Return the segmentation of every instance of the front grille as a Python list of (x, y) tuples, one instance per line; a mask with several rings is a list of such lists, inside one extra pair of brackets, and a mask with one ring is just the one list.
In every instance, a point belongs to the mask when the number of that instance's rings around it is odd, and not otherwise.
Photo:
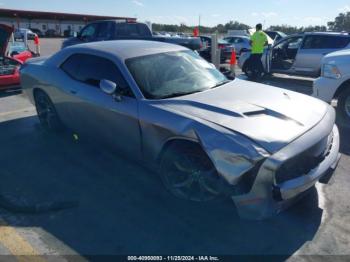
[(281, 166), (277, 171), (275, 175), (276, 183), (280, 184), (293, 179), (303, 176), (307, 175), (314, 169), (322, 162), (323, 162), (330, 152), (332, 148), (333, 142), (333, 132), (329, 136), (323, 139), (310, 148), (298, 155), (284, 162)]

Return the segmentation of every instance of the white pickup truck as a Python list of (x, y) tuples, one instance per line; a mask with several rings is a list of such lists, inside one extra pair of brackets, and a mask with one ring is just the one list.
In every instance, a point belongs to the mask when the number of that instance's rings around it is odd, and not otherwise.
[(313, 92), (313, 96), (329, 103), (334, 99), (338, 100), (337, 108), (337, 112), (342, 121), (345, 125), (350, 126), (350, 50), (342, 50), (329, 54), (323, 58), (322, 63), (321, 73), (321, 77), (314, 81)]

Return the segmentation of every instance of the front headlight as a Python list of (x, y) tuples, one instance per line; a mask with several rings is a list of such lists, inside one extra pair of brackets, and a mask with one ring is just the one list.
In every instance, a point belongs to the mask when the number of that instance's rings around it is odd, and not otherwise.
[(324, 64), (323, 69), (323, 77), (337, 79), (341, 78), (341, 74), (337, 66), (332, 64)]

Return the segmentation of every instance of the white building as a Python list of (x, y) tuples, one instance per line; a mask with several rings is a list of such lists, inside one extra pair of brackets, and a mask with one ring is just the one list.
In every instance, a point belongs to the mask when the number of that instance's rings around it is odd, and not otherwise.
[(28, 28), (40, 30), (43, 35), (49, 30), (54, 30), (55, 34), (59, 36), (63, 36), (66, 34), (80, 31), (84, 25), (91, 21), (102, 20), (129, 20), (136, 21), (136, 18), (120, 17), (106, 16), (102, 16), (79, 14), (62, 13), (46, 12), (28, 11), (22, 10), (0, 9), (0, 23), (9, 25), (15, 28)]

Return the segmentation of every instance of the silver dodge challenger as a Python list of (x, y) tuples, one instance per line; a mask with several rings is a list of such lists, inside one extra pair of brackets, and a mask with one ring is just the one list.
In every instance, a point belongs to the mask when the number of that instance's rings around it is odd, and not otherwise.
[(157, 42), (133, 40), (122, 40), (83, 44), (63, 49), (51, 57), (32, 59), (20, 69), (23, 90), (36, 107), (41, 126), (50, 131), (69, 130), (94, 141), (116, 152), (148, 164), (158, 172), (166, 188), (177, 197), (194, 201), (209, 201), (222, 196), (232, 198), (240, 217), (257, 220), (264, 219), (281, 211), (304, 195), (323, 177), (332, 175), (339, 161), (339, 135), (335, 120), (335, 112), (333, 108), (320, 100), (290, 91), (237, 79), (231, 81), (195, 53), (181, 46)]

